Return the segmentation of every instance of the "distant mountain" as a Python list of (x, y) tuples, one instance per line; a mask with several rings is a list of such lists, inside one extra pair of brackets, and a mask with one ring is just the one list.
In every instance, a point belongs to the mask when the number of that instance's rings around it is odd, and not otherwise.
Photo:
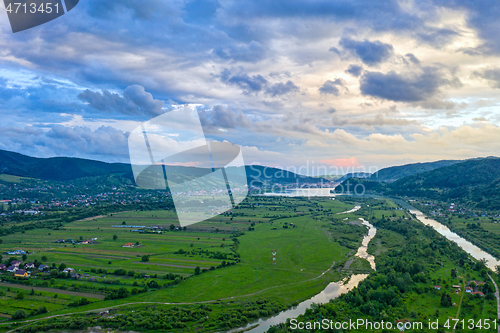
[[(370, 176), (369, 179), (374, 181), (389, 182), (393, 182), (404, 177), (413, 175), (452, 165), (463, 161), (459, 160), (441, 160), (439, 161), (422, 163), (418, 163), (408, 164), (400, 166), (394, 166), (382, 169), (375, 173)], [(360, 178), (365, 178), (363, 177), (357, 177)]]
[(103, 162), (78, 158), (63, 157), (41, 158), (32, 157), (9, 151), (0, 150), (0, 173), (17, 176), (35, 178), (45, 180), (65, 181), (79, 178), (99, 176), (113, 174), (119, 174), (131, 179), (132, 175), (132, 170), (130, 164), (118, 163), (107, 163)]
[(352, 178), (345, 181), (336, 188), (336, 192), (349, 191), (353, 192), (355, 187), (359, 184), (357, 192), (361, 192), (363, 187), (366, 191), (372, 191), (389, 195), (416, 197), (445, 201), (452, 200), (470, 204), (478, 208), (500, 210), (500, 157), (487, 157), (460, 161), (428, 171), (401, 178), (391, 183), (387, 183), (373, 180)]
[(342, 182), (350, 178), (360, 178), (358, 179), (368, 178), (372, 175), (371, 173), (361, 172), (356, 172), (354, 173), (349, 173), (341, 177), (336, 181), (341, 182)]
[(403, 178), (389, 185), (392, 193), (398, 195), (416, 196), (420, 197), (437, 198), (444, 200), (459, 200), (473, 202), (477, 207), (498, 209), (498, 205), (500, 198), (500, 158), (496, 157), (489, 157), (487, 158), (473, 159), (419, 174)]
[[(26, 177), (44, 180), (59, 181), (66, 181), (89, 177), (93, 177), (113, 175), (120, 177), (129, 182), (134, 180), (131, 165), (124, 163), (109, 163), (87, 159), (66, 157), (36, 158), (13, 152), (0, 150), (0, 174), (4, 174), (22, 177)], [(292, 172), (276, 168), (257, 165), (245, 166), (249, 184), (258, 185), (270, 183), (315, 183), (328, 182), (324, 179), (300, 175)], [(167, 171), (171, 172), (179, 176), (174, 180), (184, 181), (189, 180), (189, 177), (194, 177), (206, 174), (206, 170), (199, 168), (176, 166), (167, 166)]]

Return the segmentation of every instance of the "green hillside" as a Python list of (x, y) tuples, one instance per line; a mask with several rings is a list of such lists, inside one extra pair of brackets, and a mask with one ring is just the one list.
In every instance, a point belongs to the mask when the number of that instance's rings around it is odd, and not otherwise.
[(375, 173), (371, 175), (369, 179), (374, 181), (387, 182), (393, 182), (404, 177), (414, 175), (440, 168), (455, 164), (461, 162), (460, 160), (441, 160), (439, 161), (422, 163), (418, 163), (408, 164), (400, 166), (394, 166), (382, 169)]
[[(36, 158), (13, 152), (0, 150), (0, 174), (45, 180), (56, 181), (66, 181), (89, 177), (94, 177), (114, 175), (117, 176), (127, 183), (134, 182), (131, 165), (124, 163), (108, 163), (100, 161), (68, 157)], [(292, 172), (276, 168), (258, 165), (245, 166), (246, 170), (248, 183), (257, 186), (262, 184), (277, 183), (316, 183), (327, 182), (322, 178), (318, 178), (300, 175)], [(177, 166), (167, 166), (167, 172), (172, 173), (175, 182), (185, 181), (205, 174), (210, 171), (200, 168)], [(230, 167), (227, 172), (232, 172)]]

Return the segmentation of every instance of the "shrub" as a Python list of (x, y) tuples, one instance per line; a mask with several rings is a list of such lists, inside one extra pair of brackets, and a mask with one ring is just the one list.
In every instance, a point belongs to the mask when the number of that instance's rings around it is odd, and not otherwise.
[(17, 310), (12, 317), (12, 319), (23, 319), (27, 317), (27, 315), (25, 311), (23, 310)]

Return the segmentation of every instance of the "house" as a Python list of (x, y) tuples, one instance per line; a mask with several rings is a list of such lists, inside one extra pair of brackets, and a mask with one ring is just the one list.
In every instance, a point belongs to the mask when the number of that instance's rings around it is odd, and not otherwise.
[(437, 285), (436, 286), (435, 284), (434, 289), (439, 290), (441, 289), (441, 286)]
[(478, 295), (483, 297), (485, 295), (483, 293), (478, 291), (475, 291), (470, 294), (474, 295)]
[(472, 288), (470, 287), (466, 287), (465, 289), (467, 293), (471, 293), (472, 292)]
[(40, 271), (42, 271), (49, 268), (49, 267), (50, 266), (46, 265), (43, 264), (39, 266), (38, 269)]
[(77, 273), (72, 272), (71, 275), (70, 273), (71, 278), (79, 279), (80, 277), (81, 276)]
[(7, 268), (5, 264), (0, 264), (0, 270), (6, 270)]
[(19, 255), (26, 254), (26, 252), (24, 250), (20, 249), (18, 250), (16, 250), (7, 252), (7, 254), (14, 255)]
[(461, 288), (461, 286), (459, 285), (454, 285), (451, 287), (456, 288)]
[(130, 248), (134, 246), (134, 243), (127, 243), (125, 244), (121, 247), (125, 247)]
[(62, 271), (66, 273), (71, 273), (75, 271), (73, 268), (68, 268), (70, 267), (66, 268)]
[(17, 270), (14, 272), (14, 276), (17, 277), (29, 277), (29, 273), (28, 275), (27, 271), (23, 270)]
[(8, 267), (7, 270), (9, 272), (13, 272), (17, 270), (18, 268), (16, 266), (12, 266), (12, 265)]
[(19, 267), (23, 262), (22, 261), (14, 260), (11, 262), (11, 266)]
[(29, 269), (33, 269), (35, 266), (35, 264), (33, 263), (27, 263), (26, 265), (25, 263), (25, 268)]

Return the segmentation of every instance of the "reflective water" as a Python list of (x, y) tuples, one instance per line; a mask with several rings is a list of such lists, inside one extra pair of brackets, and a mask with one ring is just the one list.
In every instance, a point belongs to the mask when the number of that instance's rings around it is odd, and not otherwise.
[(301, 189), (287, 189), (281, 192), (274, 192), (264, 193), (261, 195), (268, 196), (284, 196), (295, 197), (299, 196), (312, 197), (324, 196), (329, 197), (333, 197), (338, 195), (334, 193), (330, 193), (331, 190), (334, 190), (334, 188), (305, 188)]
[(412, 207), (410, 210), (410, 212), (416, 215), (417, 219), (423, 223), (432, 227), (439, 233), (444, 236), (448, 239), (458, 244), (459, 246), (473, 257), (478, 260), (483, 259), (487, 259), (487, 267), (495, 271), (495, 266), (500, 265), (500, 261), (499, 261), (491, 255), (453, 232), (446, 226), (434, 220), (427, 217), (420, 211)]

